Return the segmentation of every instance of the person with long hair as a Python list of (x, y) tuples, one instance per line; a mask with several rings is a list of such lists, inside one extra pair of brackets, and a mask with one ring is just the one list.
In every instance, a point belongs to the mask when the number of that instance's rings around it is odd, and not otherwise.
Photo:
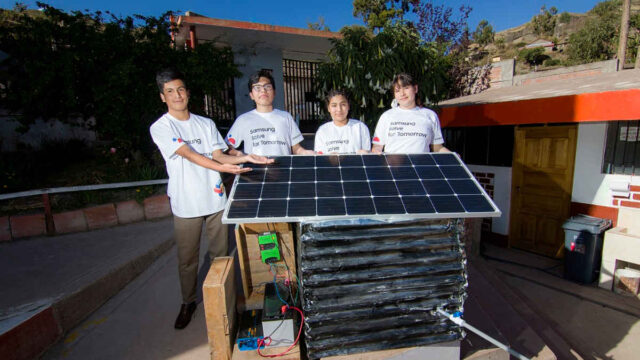
[(331, 117), (332, 121), (326, 123), (319, 127), (315, 135), (314, 151), (318, 154), (330, 154), (334, 153), (341, 154), (368, 153), (371, 147), (370, 136), (369, 130), (365, 124), (358, 120), (348, 118), (349, 108), (349, 101), (347, 93), (343, 90), (331, 90), (326, 97), (326, 101), (327, 109)]
[(372, 152), (379, 153), (413, 153), (436, 152), (449, 152), (444, 143), (437, 114), (433, 111), (422, 106), (422, 102), (418, 95), (418, 84), (412, 76), (406, 73), (400, 73), (395, 76), (392, 83), (392, 88), (398, 107), (393, 107), (382, 114), (377, 124), (374, 132)]

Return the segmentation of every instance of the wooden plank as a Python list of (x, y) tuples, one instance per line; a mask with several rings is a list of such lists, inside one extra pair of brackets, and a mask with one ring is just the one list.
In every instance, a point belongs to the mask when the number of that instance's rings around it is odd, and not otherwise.
[(246, 242), (246, 233), (243, 226), (235, 225), (235, 232), (236, 246), (239, 262), (242, 283), (243, 285), (243, 292), (247, 298), (249, 293), (250, 295), (248, 279), (249, 278), (246, 274), (247, 270), (245, 264), (249, 263), (248, 262), (248, 258)]
[[(255, 351), (240, 351), (236, 343), (233, 350), (233, 355), (232, 360), (252, 360), (265, 359), (262, 357)], [(296, 344), (287, 354), (277, 357), (277, 359), (284, 360), (300, 360), (300, 351), (299, 344)], [(260, 349), (261, 353), (265, 355), (273, 355), (278, 354), (286, 350), (289, 347), (271, 347), (273, 348)]]
[[(250, 305), (252, 299), (257, 299), (260, 297), (253, 293), (262, 291), (265, 283), (273, 282), (273, 275), (270, 270), (270, 265), (262, 262), (258, 242), (258, 235), (262, 233), (275, 230), (277, 234), (281, 255), (281, 260), (273, 264), (279, 265), (285, 265), (289, 268), (292, 275), (296, 274), (296, 265), (294, 241), (294, 236), (290, 224), (286, 223), (271, 223), (267, 224), (242, 224), (236, 228), (236, 243), (238, 250), (243, 287), (245, 298), (245, 305)], [(280, 266), (280, 274), (284, 274)], [(247, 309), (252, 309), (256, 307), (247, 307)]]
[(232, 257), (219, 257), (214, 259), (212, 263), (203, 285), (203, 299), (206, 321), (209, 346), (211, 359), (231, 359), (233, 342), (236, 331), (236, 309), (235, 311), (236, 300), (235, 277)]

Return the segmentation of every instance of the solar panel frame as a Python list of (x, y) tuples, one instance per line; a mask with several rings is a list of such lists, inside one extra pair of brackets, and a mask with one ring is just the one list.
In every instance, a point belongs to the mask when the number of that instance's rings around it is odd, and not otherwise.
[(311, 156), (278, 156), (275, 163), (266, 165), (248, 164), (255, 170), (235, 177), (223, 215), (222, 223), (230, 223), (304, 222), (356, 218), (381, 219), (397, 219), (491, 217), (500, 217), (501, 212), (456, 153), (423, 153), (416, 154), (317, 155)]

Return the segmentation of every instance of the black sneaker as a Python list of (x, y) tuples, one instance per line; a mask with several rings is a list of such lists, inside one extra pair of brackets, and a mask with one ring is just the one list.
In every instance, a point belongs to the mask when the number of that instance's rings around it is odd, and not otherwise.
[(180, 311), (176, 319), (174, 327), (177, 329), (184, 329), (188, 325), (192, 318), (196, 308), (196, 302), (192, 302), (188, 304), (182, 304)]

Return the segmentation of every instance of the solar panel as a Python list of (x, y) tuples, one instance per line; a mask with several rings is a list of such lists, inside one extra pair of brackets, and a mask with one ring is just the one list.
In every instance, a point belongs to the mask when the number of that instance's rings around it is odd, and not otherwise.
[(501, 212), (455, 153), (424, 153), (420, 154), (395, 154), (282, 156), (274, 157), (275, 163), (263, 165), (251, 164), (252, 171), (236, 177), (223, 216), (223, 223), (293, 222), (356, 218), (396, 218), (400, 219), (437, 218), (499, 217)]

